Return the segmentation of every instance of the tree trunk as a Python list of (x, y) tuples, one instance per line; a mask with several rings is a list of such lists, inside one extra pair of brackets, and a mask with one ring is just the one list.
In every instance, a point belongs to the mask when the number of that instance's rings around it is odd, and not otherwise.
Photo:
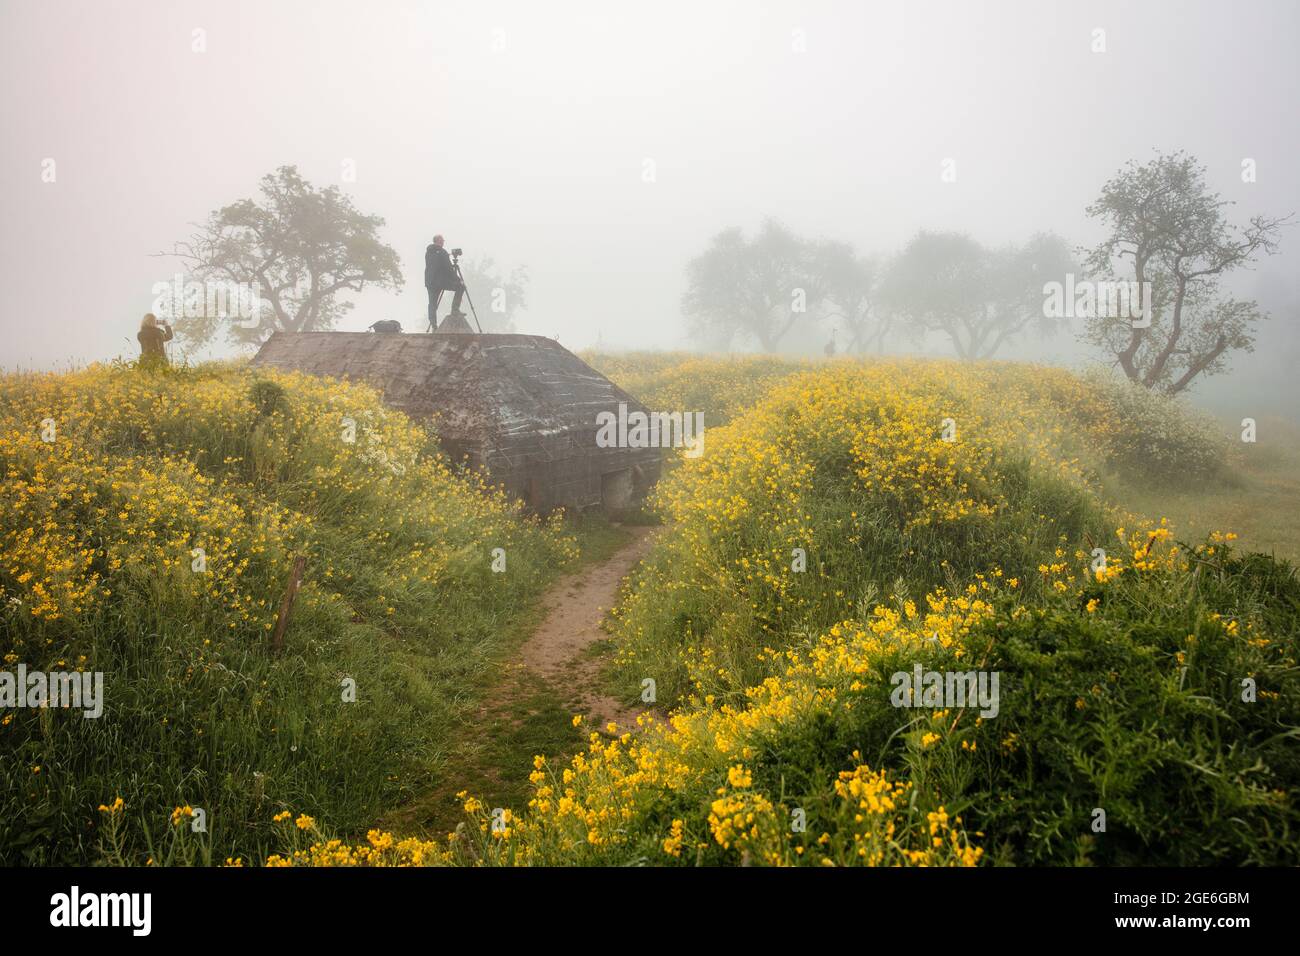
[(1186, 291), (1186, 279), (1179, 275), (1175, 297), (1171, 325), (1171, 329), (1166, 343), (1152, 364), (1143, 384), (1150, 389), (1157, 382), (1169, 359), (1174, 352), (1182, 333), (1182, 313)]
[[(1141, 375), (1136, 366), (1135, 357), (1142, 342), (1144, 330), (1134, 327), (1131, 330), (1130, 341), (1127, 347), (1117, 355), (1118, 362), (1129, 380), (1135, 382), (1141, 383)], [(1141, 253), (1140, 248), (1135, 251), (1135, 277), (1141, 289), (1145, 279), (1145, 265), (1146, 257)]]
[(1215, 348), (1192, 363), (1184, 374), (1179, 379), (1166, 389), (1166, 395), (1176, 395), (1188, 387), (1194, 378), (1198, 375), (1221, 354), (1227, 348), (1227, 342), (1224, 336), (1220, 335), (1216, 342)]

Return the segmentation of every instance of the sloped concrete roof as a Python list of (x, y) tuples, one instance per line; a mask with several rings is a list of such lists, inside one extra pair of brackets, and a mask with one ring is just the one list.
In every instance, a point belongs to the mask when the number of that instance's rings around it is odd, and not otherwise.
[(264, 343), (251, 364), (366, 382), (382, 392), (385, 403), (416, 418), (434, 418), (440, 438), (455, 440), (486, 440), (493, 443), (526, 433), (549, 435), (571, 430), (592, 430), (599, 411), (616, 411), (621, 401), (631, 409), (644, 406), (551, 338), (518, 334), (383, 334), (367, 332), (277, 332)]

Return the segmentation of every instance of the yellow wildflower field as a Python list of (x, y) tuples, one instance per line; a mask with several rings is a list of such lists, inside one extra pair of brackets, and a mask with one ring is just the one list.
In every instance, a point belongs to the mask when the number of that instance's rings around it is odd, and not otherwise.
[[(654, 494), (663, 523), (653, 553), (629, 583), (612, 625), (619, 681), (630, 701), (651, 682), (659, 696), (634, 727), (590, 728), (587, 746), (569, 757), (535, 756), (527, 807), (497, 807), (464, 793), (465, 820), (453, 834), (400, 838), (377, 830), (356, 846), (317, 831), (291, 835), (274, 865), (767, 865), (1196, 864), (1296, 862), (1300, 844), (1274, 835), (1294, 831), (1297, 764), (1275, 726), (1296, 726), (1296, 572), (1263, 556), (1236, 554), (1230, 532), (1182, 544), (1167, 523), (1140, 520), (1104, 503), (1104, 471), (1133, 466), (1131, 451), (1151, 452), (1107, 382), (1035, 367), (892, 361), (836, 362), (782, 376), (756, 405), (709, 433), (706, 455), (678, 463)], [(901, 710), (890, 686), (914, 672), (1000, 676), (1000, 700), (960, 703), (919, 696)], [(1199, 471), (1222, 449), (1203, 423), (1173, 407), (1164, 412), (1183, 433), (1161, 436), (1166, 449), (1193, 448), (1185, 467)], [(716, 390), (744, 364), (717, 364)]]
[[(250, 819), (265, 801), (308, 798), (334, 819), (365, 819), (425, 782), (429, 771), (421, 755), (447, 741), (465, 707), (465, 687), (490, 675), (489, 653), (507, 634), (502, 625), (553, 572), (576, 555), (576, 544), (556, 520), (542, 522), (433, 451), (433, 437), (362, 386), (223, 365), (149, 373), (127, 366), (96, 366), (68, 374), (0, 376), (0, 651), (7, 671), (102, 673), (107, 701), (102, 722), (39, 708), (7, 711), (0, 735), (5, 765), (0, 840), (15, 861), (84, 860), (104, 790), (157, 804), (202, 806), (213, 818)], [(282, 654), (270, 642), (295, 557), (307, 566)], [(512, 574), (490, 573), (494, 548), (508, 549)], [(343, 700), (349, 679), (364, 707)]]

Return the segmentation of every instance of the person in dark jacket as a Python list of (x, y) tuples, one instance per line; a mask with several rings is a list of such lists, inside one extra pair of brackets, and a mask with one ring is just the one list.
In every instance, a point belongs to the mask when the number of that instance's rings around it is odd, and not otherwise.
[(165, 366), (169, 364), (164, 344), (172, 340), (173, 332), (169, 323), (164, 321), (160, 324), (154, 313), (148, 313), (143, 318), (137, 338), (141, 346), (140, 365), (161, 365)]
[(437, 330), (437, 306), (441, 292), (447, 291), (455, 292), (450, 315), (465, 316), (459, 309), (465, 290), (444, 246), (444, 239), (442, 235), (435, 235), (431, 244), (426, 248), (425, 265), (425, 284), (428, 295), (428, 315), (430, 331)]

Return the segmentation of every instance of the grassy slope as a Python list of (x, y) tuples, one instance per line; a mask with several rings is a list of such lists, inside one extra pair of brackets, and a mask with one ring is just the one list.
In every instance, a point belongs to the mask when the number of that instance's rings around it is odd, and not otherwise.
[[(1287, 565), (1235, 554), (1219, 537), (1191, 551), (1174, 546), (1167, 529), (1127, 526), (1121, 541), (1095, 521), (1102, 464), (1149, 489), (1161, 489), (1191, 461), (1213, 464), (1218, 443), (1178, 410), (1127, 392), (1113, 402), (1068, 376), (1030, 369), (908, 365), (881, 376), (844, 369), (779, 388), (770, 401), (710, 436), (709, 456), (673, 469), (659, 489), (672, 521), (622, 607), (617, 645), (636, 678), (650, 672), (682, 704), (669, 726), (614, 740), (592, 733), (585, 753), (544, 762), (533, 774), (533, 801), (498, 834), (488, 816), (495, 801), (467, 800), (467, 832), (450, 843), (395, 845), (385, 838), (356, 848), (304, 847), (329, 831), (289, 835), (295, 861), (347, 865), (374, 861), (572, 865), (685, 864), (1103, 864), (1293, 864), (1298, 857), (1296, 668), (1300, 583)], [(891, 674), (918, 664), (933, 670), (987, 668), (1003, 675), (1001, 714), (978, 721), (972, 708), (933, 703), (901, 713), (890, 699)], [(1094, 450), (1074, 479), (1045, 457), (1017, 452), (1025, 436), (1051, 436), (1067, 459)], [(827, 581), (823, 586), (784, 573), (789, 546), (806, 540)], [(784, 654), (765, 654), (768, 680), (754, 685), (757, 630)], [(937, 444), (934, 424), (942, 412), (962, 423), (959, 443)], [(950, 508), (967, 482), (988, 511)], [(683, 701), (684, 684), (664, 677), (679, 665), (699, 692)], [(1098, 540), (1109, 550), (1106, 568), (1091, 566), (1089, 550)], [(922, 596), (915, 588), (928, 572), (947, 592)], [(1092, 828), (1097, 808), (1108, 814), (1104, 835)], [(1258, 699), (1244, 695), (1243, 674), (1257, 682)], [(990, 560), (1016, 571), (984, 576)], [(794, 811), (806, 813), (807, 830), (791, 828)]]
[[(518, 639), (534, 599), (575, 548), (561, 530), (542, 525), (429, 454), (429, 437), (367, 389), (296, 376), (258, 375), (244, 368), (207, 367), (160, 374), (102, 367), (67, 375), (0, 378), (0, 609), (5, 665), (48, 670), (82, 669), (105, 673), (105, 715), (94, 721), (68, 711), (17, 710), (0, 727), (0, 848), (5, 862), (51, 863), (95, 860), (101, 837), (97, 805), (124, 798), (128, 823), (122, 833), (127, 859), (143, 860), (175, 807), (189, 805), (207, 812), (211, 854), (256, 857), (271, 838), (270, 817), (285, 805), (329, 819), (344, 832), (363, 832), (383, 810), (441, 784), (496, 657)], [(267, 641), (293, 554), (307, 557), (307, 570), (282, 655), (271, 655)], [(490, 572), (491, 550), (499, 545), (509, 553), (506, 574)], [(38, 423), (49, 416), (58, 424), (56, 441), (41, 442)], [(357, 681), (356, 703), (342, 700), (342, 679)], [(193, 571), (193, 547), (206, 549), (206, 571)], [(355, 438), (340, 428), (354, 421)]]
[[(161, 831), (172, 804), (215, 807), (213, 841), (216, 850), (259, 855), (268, 843), (262, 821), (281, 805), (322, 815), (338, 833), (359, 834), (388, 806), (381, 822), (403, 832), (444, 833), (463, 817), (453, 794), (464, 786), (493, 805), (522, 807), (531, 791), (526, 778), (536, 752), (563, 758), (582, 743), (557, 692), (508, 663), (538, 617), (533, 602), (548, 580), (559, 545), (515, 523), (508, 508), (494, 504), (481, 514), (496, 530), (479, 539), (468, 520), (455, 527), (410, 516), (394, 525), (384, 494), (410, 495), (412, 487), (374, 479), (372, 463), (339, 460), (305, 419), (315, 406), (337, 413), (336, 398), (379, 414), (374, 398), (352, 389), (313, 391), (294, 380), (287, 389), (299, 418), (271, 441), (242, 372), (221, 371), (157, 383), (147, 394), (81, 395), (62, 410), (123, 419), (122, 429), (86, 425), (102, 458), (160, 466), (162, 454), (193, 455), (200, 474), (232, 494), (228, 501), (183, 476), (166, 490), (201, 503), (218, 529), (237, 504), (252, 523), (266, 520), (262, 507), (282, 506), (315, 522), (310, 535), (287, 531), (269, 545), (277, 560), (255, 567), (250, 592), (269, 605), (209, 647), (204, 636), (225, 625), (228, 608), (206, 606), (192, 595), (177, 605), (153, 584), (184, 587), (156, 568), (123, 572), (104, 614), (6, 629), (5, 649), (35, 667), (89, 654), (88, 665), (121, 677), (114, 719), (104, 722), (40, 721), (29, 711), (0, 730), (6, 792), (0, 834), (12, 862), (94, 858), (95, 802), (125, 794), (135, 814)], [(1107, 491), (1134, 511), (1170, 517), (1184, 538), (1212, 530), (1237, 530), (1246, 546), (1295, 556), (1300, 536), (1297, 432), (1282, 423), (1262, 422), (1260, 444), (1245, 447), (1234, 481), (1189, 489), (1118, 480)], [(315, 553), (285, 659), (270, 660), (257, 648), (263, 622), (283, 586), (284, 556), (301, 546)], [(452, 556), (435, 587), (398, 576), (406, 549), (435, 543)], [(509, 528), (518, 535), (507, 582), (482, 572), (472, 556)], [(622, 541), (617, 529), (589, 523), (569, 526), (584, 561), (597, 560)], [(56, 407), (47, 388), (0, 422), (17, 435)], [(224, 404), (208, 430), (186, 431), (198, 400), (180, 393), (193, 387)], [(363, 709), (341, 711), (332, 703), (338, 674), (361, 675)], [(34, 460), (11, 444), (3, 451), (7, 495)], [(468, 484), (445, 486), (453, 509), (485, 498)], [(755, 383), (746, 379), (720, 395), (731, 404), (746, 401)], [(155, 525), (101, 520), (100, 537)], [(119, 498), (87, 479), (83, 488), (116, 510)], [(28, 596), (13, 575), (0, 570), (4, 594)], [(23, 384), (5, 380), (5, 398), (25, 398)], [(779, 379), (769, 362), (760, 371), (764, 390)], [(276, 447), (294, 447), (297, 461), (276, 460)], [(328, 479), (297, 466), (328, 465)], [(335, 418), (322, 414), (323, 434), (335, 430)], [(666, 394), (679, 394), (682, 376), (673, 376)], [(137, 429), (130, 415), (143, 411), (146, 425)], [(149, 428), (148, 417), (178, 429)]]
[[(1288, 793), (1298, 777), (1293, 748), (1297, 586), (1293, 570), (1209, 544), (1187, 557), (1165, 545), (1165, 531), (1131, 532), (1119, 545), (1064, 488), (1023, 476), (1001, 456), (978, 474), (1003, 484), (993, 537), (959, 536), (953, 522), (932, 557), (962, 568), (957, 587), (994, 557), (1021, 576), (1020, 586), (945, 635), (943, 616), (875, 631), (890, 622), (851, 602), (867, 578), (888, 584), (892, 569), (920, 604), (912, 550), (880, 554), (888, 520), (841, 556), (835, 546), (856, 527), (843, 512), (869, 516), (873, 501), (847, 482), (843, 438), (819, 448), (830, 422), (869, 421), (889, 384), (866, 376), (849, 394), (873, 396), (862, 407), (817, 396), (838, 372), (795, 386), (780, 405), (744, 413), (709, 440), (711, 457), (673, 471), (659, 491), (669, 513), (683, 518), (667, 529), (623, 609), (619, 643), (631, 686), (649, 672), (681, 700), (681, 681), (664, 677), (684, 658), (697, 690), (665, 736), (625, 747), (594, 739), (585, 762), (574, 761), (577, 783), (561, 787), (558, 762), (548, 763), (533, 811), (518, 821), (514, 845), (488, 837), (476, 852), (497, 862), (686, 862), (693, 843), (696, 862), (804, 861), (818, 851), (784, 824), (791, 807), (814, 807), (834, 846), (853, 830), (826, 785), (858, 758), (911, 777), (923, 805), (942, 801), (987, 833), (993, 859), (1025, 863), (1275, 863), (1297, 859), (1296, 818)], [(1106, 399), (1104, 383), (1083, 392), (1058, 377), (1006, 368), (993, 371), (993, 404), (1046, 416), (1019, 420), (1030, 433), (1058, 432), (1065, 443), (1085, 429), (1095, 443), (1091, 474), (1076, 487), (1173, 520), (1179, 536), (1195, 540), (1208, 531), (1244, 531), (1247, 546), (1296, 547), (1294, 458), (1273, 448), (1246, 447), (1242, 467), (1223, 476), (1202, 470), (1187, 485), (1187, 453), (1203, 464), (1221, 444), (1195, 418), (1126, 388), (1098, 416), (1087, 399)], [(927, 666), (968, 667), (971, 655), (1005, 673), (1007, 697), (1002, 720), (970, 723), (946, 711), (922, 714), (906, 729), (878, 691), (891, 671), (927, 657)], [(771, 533), (789, 492), (802, 488), (796, 513), (810, 521), (851, 624), (783, 582), (781, 559), (799, 531)], [(777, 658), (768, 684), (757, 688), (755, 631), (805, 596), (809, 602), (761, 639), (791, 649), (795, 665)], [(1040, 514), (1059, 519), (1071, 510), (1081, 513), (1041, 539), (1015, 522)], [(936, 386), (918, 411), (921, 433), (955, 398)], [(1092, 582), (1086, 549), (1106, 543), (1112, 576)], [(1000, 540), (1025, 540), (1037, 554), (1012, 564), (995, 554)], [(1108, 837), (1090, 833), (1091, 813), (1099, 805), (1111, 813)], [(977, 391), (987, 370), (953, 366), (950, 373)], [(777, 571), (774, 577), (728, 572), (738, 559)], [(1241, 700), (1241, 674), (1260, 682), (1259, 705)], [(788, 465), (805, 451), (815, 464), (807, 484)], [(735, 393), (723, 365), (706, 381), (720, 394)], [(546, 798), (562, 792), (583, 808), (577, 815)], [(914, 382), (930, 370), (906, 369), (891, 378)], [(904, 604), (876, 590), (889, 615)], [(939, 632), (941, 652), (919, 640)], [(1095, 477), (1104, 471), (1122, 475), (1106, 486)], [(604, 820), (626, 821), (620, 830), (603, 830)]]

